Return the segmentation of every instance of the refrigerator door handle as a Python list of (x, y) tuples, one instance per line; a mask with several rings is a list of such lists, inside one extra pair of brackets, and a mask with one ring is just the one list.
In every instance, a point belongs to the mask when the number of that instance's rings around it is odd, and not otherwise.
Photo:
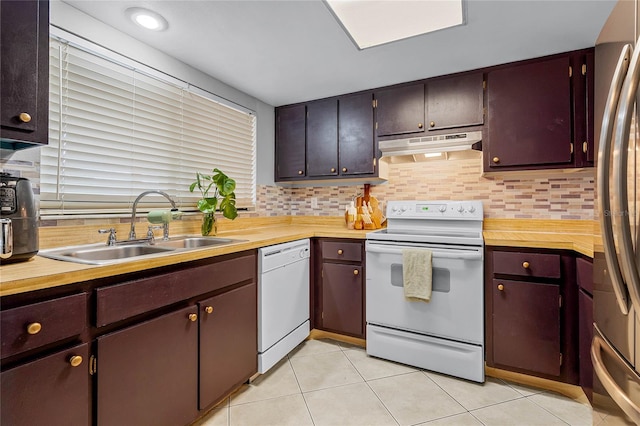
[(626, 44), (622, 49), (617, 63), (608, 94), (605, 111), (603, 117), (602, 126), (599, 143), (597, 171), (597, 202), (605, 257), (609, 273), (619, 308), (624, 315), (628, 315), (629, 309), (627, 295), (617, 255), (613, 233), (613, 228), (611, 210), (611, 200), (609, 184), (609, 175), (611, 160), (611, 145), (615, 121), (615, 114), (624, 80), (629, 64), (632, 48), (630, 44)]
[(627, 75), (624, 82), (620, 96), (617, 113), (617, 124), (613, 147), (613, 164), (614, 204), (616, 209), (612, 213), (619, 226), (614, 226), (620, 251), (620, 261), (621, 271), (627, 285), (632, 304), (640, 311), (640, 276), (636, 262), (630, 223), (631, 216), (628, 199), (628, 152), (632, 118), (635, 104), (636, 96), (640, 82), (640, 49), (636, 49), (632, 57)]
[(640, 380), (637, 375), (607, 342), (596, 333), (593, 339), (591, 349), (591, 355), (594, 371), (605, 389), (611, 397), (620, 407), (636, 424), (640, 424), (640, 408), (619, 386), (615, 381), (607, 369), (603, 361), (602, 354), (604, 352), (612, 358), (625, 372), (630, 377), (640, 384)]

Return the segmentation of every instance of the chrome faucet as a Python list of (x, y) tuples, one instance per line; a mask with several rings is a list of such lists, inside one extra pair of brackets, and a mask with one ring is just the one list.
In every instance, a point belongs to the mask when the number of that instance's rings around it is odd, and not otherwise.
[[(133, 204), (131, 220), (131, 226), (129, 236), (129, 240), (136, 240), (135, 225), (135, 220), (137, 205), (140, 199), (149, 194), (158, 194), (163, 196), (171, 203), (172, 209), (177, 210), (177, 206), (171, 197), (166, 193), (162, 191), (156, 190), (150, 190), (141, 193), (135, 200)], [(165, 224), (164, 226), (165, 232), (164, 230), (165, 237), (168, 237), (168, 224)]]

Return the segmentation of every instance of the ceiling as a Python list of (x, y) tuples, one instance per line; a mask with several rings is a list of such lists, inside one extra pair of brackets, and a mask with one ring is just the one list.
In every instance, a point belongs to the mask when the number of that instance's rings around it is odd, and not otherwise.
[[(462, 71), (593, 46), (600, 30), (614, 5), (615, 0), (503, 0), (499, 1), (464, 0), (466, 24), (364, 50), (357, 49), (322, 0), (279, 1), (209, 0), (184, 1), (172, 0), (123, 1), (115, 0), (62, 0), (67, 4), (215, 78), (271, 105), (278, 106)], [(162, 32), (147, 31), (134, 25), (123, 12), (130, 7), (146, 7), (164, 16), (169, 23), (169, 28)], [(384, 25), (403, 25), (390, 21)]]

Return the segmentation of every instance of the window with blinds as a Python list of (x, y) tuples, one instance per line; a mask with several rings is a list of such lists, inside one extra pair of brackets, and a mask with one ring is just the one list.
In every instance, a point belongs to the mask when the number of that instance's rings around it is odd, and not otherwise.
[[(185, 210), (194, 209), (200, 193), (189, 193), (189, 185), (195, 180), (196, 172), (211, 174), (213, 168), (218, 168), (237, 182), (236, 195), (238, 208), (252, 208), (255, 203), (255, 138), (256, 120), (254, 114), (213, 100), (211, 95), (167, 76), (166, 80), (142, 69), (71, 44), (54, 36), (50, 41), (50, 102), (49, 145), (41, 148), (41, 206), (44, 214), (80, 214), (130, 211), (131, 203), (141, 192), (152, 189), (166, 191)], [(149, 207), (167, 204), (164, 198), (151, 196), (143, 199)]]

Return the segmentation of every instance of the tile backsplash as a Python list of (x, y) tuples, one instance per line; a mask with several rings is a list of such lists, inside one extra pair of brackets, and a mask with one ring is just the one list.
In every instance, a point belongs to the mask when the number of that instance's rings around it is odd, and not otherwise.
[[(431, 160), (425, 162), (389, 164), (389, 181), (385, 184), (371, 186), (371, 194), (383, 203), (389, 200), (460, 200), (471, 199), (483, 201), (485, 217), (498, 218), (571, 219), (588, 220), (594, 219), (594, 176), (574, 176), (569, 173), (564, 176), (542, 177), (538, 174), (534, 177), (510, 173), (505, 177), (482, 177), (481, 157), (474, 156), (470, 158)], [(259, 187), (259, 208), (267, 212), (273, 212), (272, 203), (277, 204), (278, 214), (305, 215), (340, 215), (353, 196), (362, 192), (363, 186), (340, 186), (287, 188)], [(282, 199), (289, 200), (288, 206), (282, 204)], [(312, 203), (317, 203), (317, 207), (312, 207)]]
[[(453, 159), (438, 159), (414, 163), (389, 164), (389, 179), (387, 183), (371, 186), (371, 194), (383, 203), (389, 200), (455, 200), (474, 199), (483, 201), (485, 217), (498, 218), (570, 219), (594, 220), (594, 176), (576, 176), (569, 173), (561, 176), (554, 174), (544, 178), (539, 174), (534, 177), (517, 174), (510, 174), (500, 177), (483, 177), (480, 153)], [(341, 186), (319, 186), (292, 188), (273, 185), (258, 185), (255, 211), (240, 213), (245, 217), (294, 215), (323, 216), (343, 215), (345, 206), (356, 196), (362, 193), (363, 185)], [(30, 179), (37, 199), (39, 192), (39, 149), (34, 148), (17, 152), (10, 156), (3, 156), (0, 162), (0, 170), (15, 173)], [(58, 224), (68, 224), (67, 220), (42, 221), (41, 226), (54, 226)]]

